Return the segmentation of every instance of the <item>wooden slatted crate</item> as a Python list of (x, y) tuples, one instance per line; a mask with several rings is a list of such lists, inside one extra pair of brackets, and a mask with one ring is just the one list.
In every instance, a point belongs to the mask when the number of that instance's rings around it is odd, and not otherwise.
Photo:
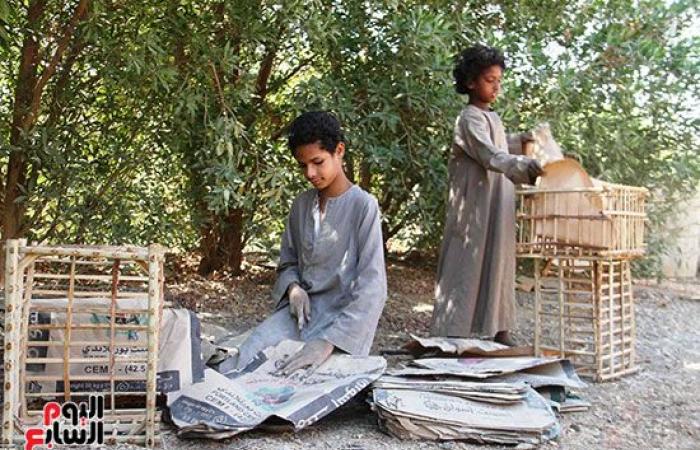
[(29, 245), (23, 240), (7, 240), (6, 245), (4, 366), (5, 372), (2, 443), (8, 445), (22, 440), (25, 429), (40, 425), (42, 409), (46, 402), (83, 401), (90, 393), (101, 393), (105, 400), (105, 443), (130, 443), (152, 447), (156, 445), (159, 418), (156, 406), (156, 377), (159, 333), (163, 304), (163, 266), (165, 249), (157, 245), (147, 247), (83, 246), (53, 246)]
[(516, 193), (518, 200), (517, 220), (518, 224), (516, 249), (519, 256), (564, 256), (568, 257), (587, 256), (630, 258), (642, 256), (645, 252), (644, 237), (646, 215), (645, 208), (645, 201), (648, 191), (642, 188), (606, 183), (598, 186), (578, 188), (556, 189), (547, 189), (536, 187), (521, 188)]
[(635, 315), (629, 259), (597, 258), (580, 259), (570, 258), (558, 258), (544, 259), (536, 258), (535, 263), (535, 335), (534, 348), (537, 355), (552, 355), (569, 358), (573, 361), (578, 373), (597, 381), (611, 380), (635, 372)]

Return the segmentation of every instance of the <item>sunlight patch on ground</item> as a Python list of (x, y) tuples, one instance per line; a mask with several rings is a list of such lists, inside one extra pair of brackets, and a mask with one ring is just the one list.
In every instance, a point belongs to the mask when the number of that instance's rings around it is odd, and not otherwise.
[(684, 369), (698, 371), (700, 371), (700, 363), (694, 363), (684, 362)]
[(433, 309), (433, 305), (432, 304), (424, 303), (420, 303), (415, 306), (412, 309), (413, 312), (423, 313), (427, 313), (428, 312), (432, 313)]

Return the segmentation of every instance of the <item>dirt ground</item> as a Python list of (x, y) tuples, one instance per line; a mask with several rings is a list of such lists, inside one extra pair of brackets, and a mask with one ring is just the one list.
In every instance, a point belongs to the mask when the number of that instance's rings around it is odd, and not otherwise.
[[(541, 448), (590, 449), (700, 449), (700, 281), (681, 284), (636, 283), (635, 288), (637, 323), (637, 358), (640, 372), (618, 381), (591, 385), (580, 393), (594, 405), (589, 411), (564, 415), (561, 419), (563, 432), (557, 441), (546, 444)], [(286, 432), (252, 431), (222, 442), (181, 440), (170, 431), (163, 432), (163, 449), (257, 449), (266, 450), (297, 449), (371, 450), (378, 449), (467, 449), (502, 448), (497, 446), (482, 446), (458, 442), (437, 443), (399, 440), (379, 432), (373, 414), (362, 400), (355, 400), (312, 427), (298, 433)], [(167, 287), (167, 297), (173, 304), (195, 308), (205, 320), (242, 332), (259, 322), (270, 312), (269, 291), (274, 278), (273, 270), (257, 267), (242, 277), (222, 277), (212, 280), (171, 277), (177, 281)], [(389, 298), (379, 325), (374, 351), (398, 347), (407, 340), (408, 333), (427, 334), (431, 315), (434, 272), (432, 268), (412, 266), (405, 263), (389, 263)], [(518, 292), (519, 323), (516, 337), (521, 344), (531, 343), (533, 326), (532, 312), (533, 294)]]
[[(579, 393), (594, 405), (589, 411), (561, 416), (562, 432), (560, 438), (541, 447), (571, 449), (667, 449), (700, 450), (700, 279), (678, 283), (635, 282), (637, 330), (637, 359), (639, 371), (618, 381), (590, 385)], [(379, 432), (374, 415), (364, 400), (358, 397), (311, 427), (299, 432), (252, 431), (224, 441), (183, 440), (176, 437), (172, 429), (164, 428), (162, 434), (162, 449), (224, 450), (239, 449), (281, 450), (304, 449), (367, 450), (429, 449), (456, 450), (513, 448), (454, 442), (403, 441)], [(251, 266), (240, 278), (223, 275), (206, 280), (192, 275), (192, 267), (174, 265), (167, 274), (166, 299), (174, 306), (183, 306), (197, 311), (203, 322), (221, 325), (235, 332), (243, 332), (264, 319), (272, 306), (268, 297), (275, 275), (271, 267)], [(389, 297), (378, 329), (373, 352), (401, 347), (410, 334), (426, 335), (431, 317), (434, 269), (425, 265), (390, 262), (388, 267)], [(515, 336), (520, 344), (531, 344), (533, 332), (533, 294), (518, 292), (518, 327)], [(390, 367), (398, 362), (398, 357), (390, 357)], [(131, 446), (118, 446), (117, 449), (137, 449)]]

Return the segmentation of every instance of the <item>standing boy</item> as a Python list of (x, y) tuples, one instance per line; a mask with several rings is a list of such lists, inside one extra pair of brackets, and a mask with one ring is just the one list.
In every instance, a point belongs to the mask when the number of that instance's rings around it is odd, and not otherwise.
[(449, 163), (449, 196), (444, 234), (438, 265), (436, 297), (431, 334), (438, 336), (465, 337), (473, 335), (494, 337), (496, 341), (509, 345), (513, 344), (509, 332), (515, 324), (515, 202), (514, 183), (533, 183), (543, 170), (537, 161), (520, 155), (523, 137), (519, 135), (509, 154), (509, 146), (499, 115), (490, 108), (498, 96), (505, 63), (504, 58), (498, 50), (480, 45), (476, 45), (463, 51), (454, 70), (456, 92), (469, 95), (469, 103), (461, 112), (456, 121), (451, 156)]

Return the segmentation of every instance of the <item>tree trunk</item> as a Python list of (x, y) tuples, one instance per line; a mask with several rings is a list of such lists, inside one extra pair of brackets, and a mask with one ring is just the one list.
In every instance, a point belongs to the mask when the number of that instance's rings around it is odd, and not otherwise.
[(41, 22), (46, 6), (47, 0), (36, 0), (31, 2), (27, 10), (27, 30), (24, 37), (21, 53), (21, 57), (15, 90), (10, 139), (10, 151), (2, 202), (3, 209), (2, 226), (2, 239), (21, 238), (26, 207), (25, 202), (21, 200), (22, 190), (26, 188), (29, 166), (26, 153), (26, 136), (35, 126), (38, 118), (44, 89), (56, 70), (74, 35), (75, 29), (79, 22), (86, 17), (89, 0), (81, 0), (63, 31), (56, 48), (47, 66), (38, 74), (40, 44), (36, 37), (41, 35)]
[(202, 227), (200, 249), (202, 256), (198, 270), (199, 274), (205, 276), (222, 269), (230, 269), (232, 274), (237, 275), (241, 273), (241, 268), (243, 248), (243, 209), (231, 209), (227, 215), (213, 215), (208, 224)]
[(355, 183), (355, 174), (354, 161), (352, 157), (352, 156), (346, 154), (345, 159), (344, 169), (346, 176), (350, 182)]
[(388, 240), (389, 238), (388, 233), (389, 235), (388, 227), (387, 223), (383, 220), (381, 224), (383, 249), (386, 259), (388, 256)]
[(46, 1), (34, 1), (28, 9), (28, 24), (21, 51), (21, 57), (14, 97), (14, 104), (10, 134), (10, 146), (12, 150), (9, 156), (3, 199), (2, 240), (17, 238), (24, 213), (24, 203), (19, 201), (21, 194), (21, 187), (26, 181), (28, 168), (25, 153), (23, 152), (26, 118), (31, 112), (32, 101), (34, 96), (34, 89), (38, 80), (39, 43), (37, 39), (39, 24), (46, 5)]
[[(47, 0), (38, 0), (31, 3), (27, 10), (27, 27), (22, 46), (19, 69), (15, 87), (12, 120), (10, 132), (10, 152), (4, 187), (0, 186), (2, 196), (1, 203), (2, 218), (0, 224), (2, 228), (1, 233), (3, 243), (8, 239), (19, 237), (25, 209), (23, 202), (19, 201), (21, 194), (20, 186), (24, 186), (27, 177), (28, 167), (26, 157), (23, 151), (25, 132), (25, 119), (30, 112), (35, 88), (38, 78), (37, 72), (39, 55), (39, 43), (36, 37), (39, 33), (40, 24), (46, 5)], [(4, 281), (5, 258), (4, 253), (4, 245), (0, 245), (2, 252), (0, 256), (0, 281)]]
[(368, 192), (370, 191), (372, 175), (371, 172), (370, 163), (363, 159), (360, 163), (360, 187)]

